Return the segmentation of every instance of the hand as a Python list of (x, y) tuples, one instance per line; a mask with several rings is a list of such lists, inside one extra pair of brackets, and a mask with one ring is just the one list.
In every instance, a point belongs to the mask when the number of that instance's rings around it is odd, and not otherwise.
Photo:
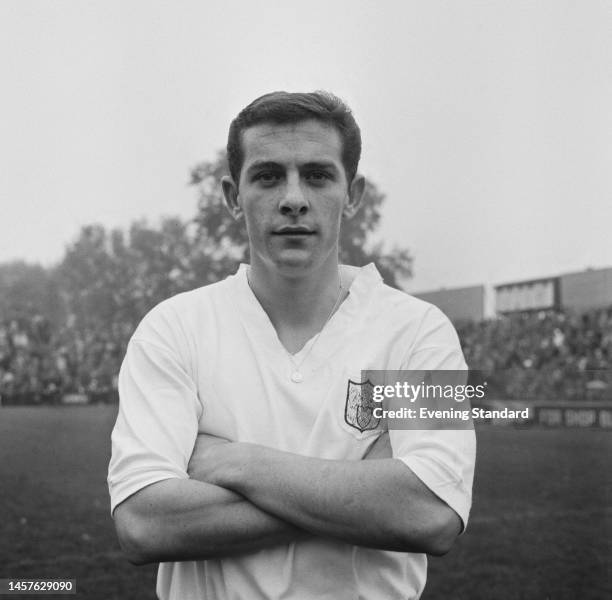
[(249, 469), (249, 460), (253, 459), (259, 450), (263, 450), (263, 447), (253, 444), (238, 442), (231, 442), (226, 439), (206, 434), (200, 434), (197, 438), (187, 471), (191, 479), (223, 487), (230, 487), (231, 481), (240, 480)]
[(363, 460), (370, 460), (392, 458), (392, 450), (388, 430), (380, 435), (368, 451), (363, 458)]
[(195, 479), (201, 481), (211, 483), (207, 478), (211, 471), (211, 467), (218, 462), (215, 452), (221, 451), (220, 445), (229, 444), (229, 440), (208, 434), (199, 434), (196, 439), (192, 455), (189, 462), (187, 471), (191, 479)]

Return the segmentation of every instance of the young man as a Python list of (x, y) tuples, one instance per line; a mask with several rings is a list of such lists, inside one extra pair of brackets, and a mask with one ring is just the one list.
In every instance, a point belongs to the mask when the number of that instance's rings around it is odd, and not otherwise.
[(357, 212), (365, 182), (357, 172), (361, 146), (359, 130), (348, 108), (333, 95), (276, 92), (259, 98), (242, 111), (230, 126), (228, 153), (231, 176), (223, 180), (224, 195), (233, 217), (244, 221), (249, 237), (251, 263), (224, 281), (177, 296), (160, 304), (143, 319), (131, 341), (120, 373), (120, 409), (114, 432), (109, 481), (112, 507), (120, 542), (133, 563), (160, 562), (157, 590), (160, 599), (293, 599), (418, 598), (426, 579), (426, 553), (444, 554), (467, 522), (471, 499), (475, 447), (473, 431), (385, 431), (359, 392), (362, 369), (466, 369), (458, 339), (448, 320), (434, 307), (384, 285), (373, 264), (359, 269), (337, 264), (340, 222)]

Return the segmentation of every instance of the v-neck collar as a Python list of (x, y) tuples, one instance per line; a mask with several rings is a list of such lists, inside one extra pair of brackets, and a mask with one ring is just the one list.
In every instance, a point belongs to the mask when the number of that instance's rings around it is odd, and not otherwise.
[[(296, 354), (291, 354), (280, 341), (275, 328), (262, 306), (250, 287), (247, 277), (248, 265), (242, 263), (235, 274), (231, 278), (231, 298), (238, 310), (239, 316), (247, 333), (255, 338), (264, 347), (274, 360), (284, 359), (289, 362), (298, 363), (301, 369), (309, 369), (309, 364), (300, 364), (301, 360), (305, 357), (305, 363), (309, 363), (316, 360), (316, 356), (321, 353), (329, 337), (333, 337), (338, 328), (343, 332), (347, 331), (351, 321), (371, 292), (373, 284), (380, 283), (382, 279), (373, 262), (361, 268), (341, 265), (342, 269), (358, 270), (349, 288), (347, 296), (319, 333), (313, 335)], [(318, 342), (317, 352), (308, 355), (314, 342)]]

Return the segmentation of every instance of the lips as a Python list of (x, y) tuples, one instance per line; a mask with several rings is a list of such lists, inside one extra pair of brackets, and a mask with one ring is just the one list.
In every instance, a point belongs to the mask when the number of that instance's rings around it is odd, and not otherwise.
[(315, 235), (315, 231), (305, 226), (284, 226), (272, 232), (273, 235), (288, 236), (296, 236)]

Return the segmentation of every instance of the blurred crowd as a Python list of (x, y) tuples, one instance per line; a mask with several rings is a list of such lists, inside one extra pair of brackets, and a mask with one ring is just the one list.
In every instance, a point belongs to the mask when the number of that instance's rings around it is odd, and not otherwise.
[(534, 400), (564, 400), (571, 401), (612, 399), (612, 307), (580, 313), (545, 311), (514, 314), (476, 323), (468, 323), (457, 328), (469, 368), (482, 371), (482, 376), (489, 384), (489, 396), (494, 395), (501, 399)]
[[(517, 314), (480, 322), (463, 324), (457, 328), (469, 368), (479, 370), (489, 386), (489, 397), (523, 400), (585, 400), (612, 399), (612, 307), (578, 314), (551, 311)], [(91, 402), (115, 402), (117, 398), (117, 376), (125, 348), (137, 323), (118, 321), (106, 324), (78, 324), (69, 316), (61, 327), (55, 326), (40, 314), (31, 317), (0, 321), (0, 401), (8, 404), (57, 403), (69, 396), (85, 399)]]
[(29, 320), (22, 318), (0, 323), (0, 399), (3, 403), (20, 404), (58, 403), (67, 397), (96, 402), (113, 402), (117, 400), (117, 376), (124, 351), (135, 324), (114, 322), (107, 325), (76, 326), (74, 319), (69, 318), (64, 325), (56, 329), (43, 316), (37, 315)]

